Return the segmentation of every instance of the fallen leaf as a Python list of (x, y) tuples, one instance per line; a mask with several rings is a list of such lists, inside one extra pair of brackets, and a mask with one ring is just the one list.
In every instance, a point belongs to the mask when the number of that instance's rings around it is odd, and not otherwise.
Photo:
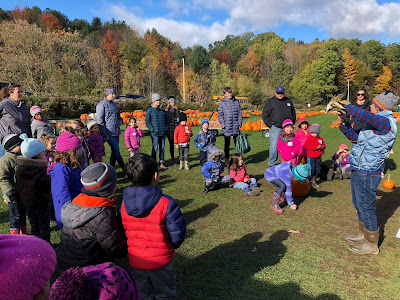
[(297, 234), (301, 232), (300, 231), (294, 230), (288, 230), (288, 234), (289, 233)]

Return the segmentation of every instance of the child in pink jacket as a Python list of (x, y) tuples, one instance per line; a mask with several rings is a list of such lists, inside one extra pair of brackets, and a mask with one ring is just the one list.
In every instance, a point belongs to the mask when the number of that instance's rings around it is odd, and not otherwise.
[(139, 153), (140, 143), (140, 137), (143, 137), (143, 132), (138, 128), (135, 117), (134, 119), (132, 116), (129, 120), (127, 128), (125, 132), (125, 142), (129, 152), (130, 152), (130, 157), (132, 157), (136, 154)]
[(243, 155), (236, 153), (232, 155), (231, 163), (229, 169), (229, 173), (231, 180), (230, 186), (244, 190), (245, 195), (251, 196), (255, 196), (260, 193), (260, 189), (257, 185), (257, 182), (255, 178), (250, 178), (246, 170), (246, 167), (243, 162)]
[(301, 147), (300, 143), (298, 139), (293, 132), (294, 126), (293, 128), (293, 123), (290, 119), (286, 119), (282, 125), (282, 133), (278, 136), (277, 146), (278, 152), (282, 158), (282, 162), (290, 161), (294, 165), (296, 165), (297, 157), (299, 153)]
[(305, 148), (306, 139), (307, 139), (309, 132), (309, 128), (310, 124), (308, 120), (305, 118), (300, 118), (298, 121), (297, 125), (298, 129), (296, 130), (295, 135), (298, 139), (301, 145), (299, 153), (297, 157), (297, 160), (296, 165), (299, 165), (304, 159), (304, 163), (307, 163), (307, 151)]

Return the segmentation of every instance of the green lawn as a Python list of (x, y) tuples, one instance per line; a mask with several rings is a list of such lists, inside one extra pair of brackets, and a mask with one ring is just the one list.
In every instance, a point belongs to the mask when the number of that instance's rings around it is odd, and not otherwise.
[[(344, 235), (357, 229), (356, 213), (351, 203), (350, 180), (325, 182), (319, 190), (311, 190), (306, 198), (294, 199), (299, 206), (296, 212), (286, 206), (284, 214), (277, 214), (269, 207), (274, 187), (262, 177), (267, 166), (268, 150), (268, 139), (263, 138), (260, 132), (248, 132), (252, 151), (244, 156), (250, 175), (257, 179), (263, 190), (260, 196), (252, 198), (243, 196), (242, 191), (235, 189), (223, 189), (202, 194), (203, 183), (198, 160), (198, 150), (191, 145), (190, 157), (191, 171), (178, 170), (178, 166), (173, 166), (161, 174), (160, 188), (178, 201), (187, 222), (187, 238), (177, 252), (174, 262), (177, 278), (179, 299), (399, 299), (400, 289), (398, 282), (400, 274), (399, 242), (394, 236), (400, 226), (398, 209), (400, 189), (386, 190), (380, 185), (377, 195), (377, 211), (382, 233), (379, 255), (361, 256), (351, 253), (347, 248), (349, 243), (344, 240)], [(327, 149), (322, 162), (327, 165), (332, 165), (331, 157), (341, 143), (350, 144), (338, 129), (332, 129), (328, 126), (337, 118), (333, 115), (323, 115), (309, 118), (313, 122), (320, 122)], [(396, 165), (399, 161), (400, 141), (394, 145), (394, 153), (386, 162), (392, 178), (396, 183), (400, 181), (400, 173)], [(0, 233), (8, 233), (8, 208), (3, 204), (0, 210)], [(146, 135), (142, 140), (142, 152), (151, 154), (150, 136)], [(118, 185), (117, 195), (120, 199), (124, 187), (129, 185), (127, 179), (120, 177)], [(59, 245), (59, 232), (53, 227), (52, 241), (55, 247)], [(125, 160), (129, 157), (122, 138), (120, 144)], [(223, 140), (220, 136), (217, 140), (217, 146), (223, 150)], [(126, 259), (117, 262), (122, 266), (130, 269)], [(166, 164), (170, 165), (170, 154), (166, 150)], [(198, 126), (192, 129), (196, 135)], [(296, 229), (299, 233), (288, 233)], [(119, 177), (122, 171), (118, 167)]]

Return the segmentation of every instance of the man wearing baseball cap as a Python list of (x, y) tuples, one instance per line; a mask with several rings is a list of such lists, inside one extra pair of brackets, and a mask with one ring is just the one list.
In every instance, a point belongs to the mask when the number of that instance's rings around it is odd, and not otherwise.
[(262, 113), (262, 118), (265, 124), (270, 128), (269, 133), (269, 140), (270, 144), (269, 149), (269, 167), (273, 166), (277, 164), (278, 158), (277, 141), (279, 136), (282, 131), (282, 124), (284, 120), (289, 119), (294, 123), (296, 120), (296, 114), (295, 109), (292, 102), (289, 98), (285, 96), (285, 91), (284, 87), (280, 85), (276, 89), (275, 96), (267, 100), (264, 106)]

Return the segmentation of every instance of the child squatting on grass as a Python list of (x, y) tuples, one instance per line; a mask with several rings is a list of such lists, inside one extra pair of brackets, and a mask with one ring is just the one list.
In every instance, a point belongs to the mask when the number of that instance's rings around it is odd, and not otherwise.
[(300, 142), (293, 132), (294, 127), (291, 119), (285, 119), (282, 124), (282, 133), (278, 136), (277, 146), (278, 152), (282, 158), (282, 162), (289, 161), (294, 165), (296, 165), (297, 159), (301, 146)]
[(351, 171), (349, 159), (349, 155), (350, 153), (346, 144), (341, 144), (338, 151), (332, 156), (332, 160), (334, 161), (334, 165), (333, 169), (329, 169), (327, 176), (327, 181), (331, 181), (334, 179), (349, 179), (351, 175)]
[(201, 170), (205, 184), (203, 191), (204, 194), (207, 194), (210, 189), (214, 186), (218, 187), (225, 183), (230, 183), (230, 176), (228, 175), (224, 176), (220, 175), (224, 172), (224, 165), (222, 161), (224, 157), (224, 151), (220, 150), (216, 147), (211, 147), (208, 152), (208, 160), (203, 166)]
[(126, 165), (127, 178), (132, 182), (132, 186), (125, 188), (123, 192), (123, 201), (121, 207), (122, 222), (127, 236), (129, 263), (132, 268), (132, 272), (137, 282), (142, 300), (153, 299), (177, 299), (175, 270), (172, 265), (172, 261), (175, 255), (175, 251), (184, 241), (186, 234), (186, 222), (176, 201), (171, 196), (163, 194), (162, 190), (156, 187), (159, 181), (158, 165), (155, 159), (143, 153), (139, 153), (129, 159)]
[(231, 180), (230, 184), (233, 188), (237, 188), (242, 189), (245, 195), (250, 196), (255, 196), (259, 195), (260, 191), (260, 187), (257, 187), (257, 182), (255, 178), (250, 178), (246, 170), (246, 166), (243, 162), (243, 155), (236, 153), (232, 155), (231, 164), (229, 168), (229, 173)]
[(209, 130), (209, 123), (208, 119), (203, 119), (201, 122), (201, 129), (197, 134), (194, 139), (194, 146), (198, 148), (200, 151), (199, 155), (200, 165), (203, 166), (207, 161), (207, 153), (210, 148), (214, 146), (216, 141), (215, 136), (212, 130)]
[(297, 206), (293, 201), (291, 185), (293, 178), (297, 179), (301, 181), (305, 181), (310, 176), (311, 172), (311, 166), (308, 164), (294, 166), (288, 161), (271, 167), (266, 170), (264, 174), (265, 179), (273, 184), (279, 188), (273, 193), (273, 199), (270, 206), (272, 209), (279, 213), (283, 213), (283, 209), (279, 206), (279, 202), (284, 200), (284, 196), (286, 196), (286, 200), (291, 209), (296, 210)]

